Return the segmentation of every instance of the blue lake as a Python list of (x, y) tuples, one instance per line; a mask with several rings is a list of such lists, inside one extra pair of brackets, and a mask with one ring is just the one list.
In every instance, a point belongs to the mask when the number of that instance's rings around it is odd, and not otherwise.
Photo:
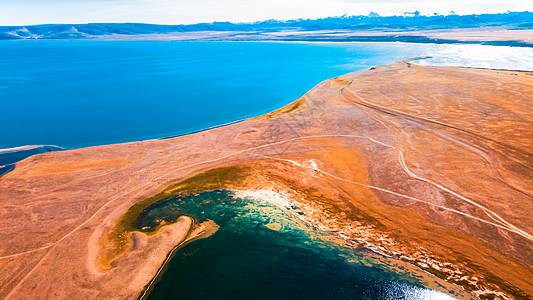
[(278, 108), (295, 100), (321, 81), (350, 72), (367, 69), (372, 66), (386, 64), (405, 58), (429, 55), (436, 58), (421, 63), (441, 65), (460, 65), (516, 69), (533, 69), (533, 50), (529, 48), (482, 46), (413, 44), (397, 43), (284, 43), (262, 42), (112, 42), (90, 41), (0, 41), (0, 107), (2, 125), (0, 129), (0, 148), (39, 144), (78, 147), (123, 142), (189, 133), (209, 127), (262, 114)]
[[(533, 49), (489, 46), (388, 43), (284, 43), (262, 42), (107, 42), (85, 41), (0, 41), (0, 148), (39, 144), (78, 147), (156, 138), (188, 133), (272, 111), (295, 100), (321, 81), (350, 72), (357, 71), (407, 58), (430, 55), (434, 58), (418, 62), (423, 64), (533, 70)], [(237, 199), (226, 191), (215, 191), (192, 197), (163, 199), (146, 210), (138, 221), (140, 228), (162, 218), (172, 223), (179, 215), (189, 215), (197, 221), (213, 220), (221, 227), (212, 237), (194, 242), (178, 250), (161, 278), (153, 287), (150, 299), (184, 298), (189, 299), (284, 299), (288, 298), (323, 299), (445, 299), (460, 297), (461, 293), (419, 270), (400, 265), (394, 260), (331, 240), (332, 236), (306, 226), (285, 210), (254, 199)], [(9, 164), (0, 174), (13, 169)], [(270, 224), (277, 224), (278, 229), (271, 229)]]

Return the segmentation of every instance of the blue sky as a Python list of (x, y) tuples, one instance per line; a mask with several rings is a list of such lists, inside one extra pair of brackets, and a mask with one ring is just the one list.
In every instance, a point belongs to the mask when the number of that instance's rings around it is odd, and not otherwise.
[(382, 15), (400, 14), (406, 11), (418, 10), (424, 14), (436, 13), (447, 14), (451, 11), (461, 14), (504, 12), (508, 10), (515, 11), (533, 11), (533, 0), (477, 0), (469, 1), (451, 0), (445, 1), (411, 0), (404, 1), (384, 0), (272, 0), (0, 0), (0, 25), (25, 25), (49, 23), (123, 22), (140, 22), (164, 24), (186, 24), (202, 22), (222, 21), (245, 22), (274, 19), (314, 18), (347, 14), (351, 15), (368, 14), (371, 10)]

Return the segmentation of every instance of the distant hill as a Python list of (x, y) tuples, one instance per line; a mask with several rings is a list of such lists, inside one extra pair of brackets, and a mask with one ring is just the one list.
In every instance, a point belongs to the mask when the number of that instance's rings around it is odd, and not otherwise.
[(417, 12), (405, 14), (401, 16), (389, 16), (383, 17), (371, 12), (368, 16), (350, 16), (332, 17), (317, 19), (303, 19), (283, 21), (273, 20), (251, 23), (237, 23), (223, 22), (203, 23), (188, 25), (162, 25), (135, 23), (103, 23), (81, 24), (54, 24), (23, 26), (0, 26), (0, 39), (89, 39), (116, 36), (161, 35), (206, 32), (258, 32), (265, 33), (291, 30), (303, 32), (326, 30), (365, 31), (382, 31), (387, 32), (469, 28), (492, 27), (504, 27), (508, 29), (533, 29), (533, 12), (511, 12), (499, 14), (461, 15), (445, 15), (422, 16)]

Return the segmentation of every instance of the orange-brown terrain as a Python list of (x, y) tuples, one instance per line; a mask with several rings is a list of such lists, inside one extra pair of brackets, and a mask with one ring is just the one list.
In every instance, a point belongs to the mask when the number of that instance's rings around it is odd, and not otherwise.
[(216, 223), (195, 224), (189, 217), (182, 217), (176, 223), (140, 230), (132, 227), (131, 222), (147, 205), (173, 194), (224, 188), (238, 190), (266, 190), (288, 192), (303, 212), (301, 219), (313, 226), (410, 263), (466, 289), (474, 298), (533, 298), (533, 86), (533, 73), (449, 67), (428, 67), (403, 61), (346, 75), (323, 82), (295, 102), (275, 112), (228, 126), (180, 137), (78, 149), (37, 155), (17, 163), (14, 170), (0, 178), (0, 299), (89, 298), (137, 298), (155, 275), (171, 250), (177, 245), (216, 233)]

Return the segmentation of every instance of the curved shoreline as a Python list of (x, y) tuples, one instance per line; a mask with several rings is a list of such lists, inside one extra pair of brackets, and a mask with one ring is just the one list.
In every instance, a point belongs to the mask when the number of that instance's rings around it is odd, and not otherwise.
[(150, 281), (143, 289), (140, 294), (140, 296), (136, 299), (144, 300), (150, 293), (154, 285), (158, 282), (168, 266), (168, 264), (177, 251), (179, 249), (185, 245), (189, 242), (189, 237), (194, 228), (196, 221), (195, 219), (185, 216), (191, 220), (191, 224), (187, 233), (183, 241), (176, 245), (171, 251), (167, 253), (167, 255), (165, 259), (157, 271), (156, 274)]
[(4, 149), (0, 149), (0, 178), (15, 169), (16, 162), (17, 163), (35, 155), (46, 153), (48, 152), (61, 151), (67, 150), (68, 149), (57, 146), (51, 145), (30, 145), (24, 146)]
[[(393, 258), (393, 257), (379, 251), (380, 250), (365, 247), (365, 242), (358, 241), (358, 240), (347, 237), (346, 236), (346, 240), (353, 240), (351, 241), (357, 242), (361, 245), (366, 249), (379, 255), (380, 255)], [(409, 67), (410, 67), (411, 62), (416, 60), (429, 58), (427, 57), (418, 57), (414, 58), (400, 61), (404, 63)], [(402, 168), (406, 169), (405, 164), (405, 163), (402, 155), (400, 162), (401, 164), (403, 161)], [(419, 178), (411, 172), (408, 170), (409, 175), (415, 178)], [(423, 269), (425, 268), (418, 268), (434, 276), (434, 274), (433, 274), (427, 270)], [(500, 71), (504, 71), (506, 70), (487, 69), (483, 69), (486, 70)], [(314, 168), (314, 170), (318, 170), (320, 172), (324, 172), (319, 169)], [(292, 161), (289, 161), (297, 165), (302, 166)], [(456, 286), (460, 287), (464, 289), (465, 288), (460, 285)], [(526, 238), (531, 238), (528, 236), (526, 236)], [(401, 155), (401, 149), (400, 151), (399, 149), (400, 153)], [(335, 177), (336, 176), (331, 175), (331, 176)]]
[[(385, 249), (376, 244), (372, 244), (363, 240), (351, 238), (340, 233), (331, 231), (322, 226), (318, 226), (314, 223), (310, 222), (298, 214), (299, 208), (293, 208), (289, 206), (296, 205), (287, 195), (267, 190), (227, 190), (236, 193), (233, 197), (250, 200), (251, 205), (256, 201), (267, 203), (282, 210), (306, 228), (300, 229), (293, 228), (294, 230), (317, 231), (326, 234), (323, 241), (327, 243), (332, 243), (332, 247), (346, 247), (346, 251), (355, 252), (363, 251), (371, 257), (380, 257), (385, 259), (392, 264), (391, 268), (401, 273), (405, 271), (404, 267), (414, 272), (423, 278), (420, 283), (423, 288), (439, 293), (452, 292), (459, 299), (469, 299), (469, 294), (463, 286), (449, 282), (442, 278), (408, 261), (400, 259), (392, 253), (389, 255), (385, 253), (389, 249)], [(144, 289), (141, 295), (138, 299), (147, 299), (158, 281), (163, 277), (170, 261), (175, 255), (177, 251), (190, 242), (207, 237), (205, 236), (196, 236), (181, 243), (170, 251), (165, 261), (159, 269), (157, 274)], [(280, 202), (278, 196), (285, 199)], [(209, 191), (199, 191), (199, 193), (205, 192)]]
[[(141, 300), (145, 300), (150, 294), (154, 287), (159, 281), (162, 277), (166, 271), (168, 265), (172, 259), (181, 248), (190, 243), (200, 239), (206, 238), (214, 234), (217, 229), (218, 228), (216, 224), (212, 225), (212, 224), (205, 225), (201, 224), (196, 224), (197, 221), (193, 218), (186, 216), (184, 217), (190, 218), (192, 222), (187, 235), (184, 240), (173, 248), (167, 255), (165, 259), (161, 265), (158, 269), (156, 274), (150, 281), (143, 289), (137, 299)], [(194, 231), (199, 230), (199, 233)], [(202, 226), (206, 226), (203, 229)]]
[[(509, 156), (499, 144), (486, 143), (487, 138), (518, 147), (531, 143), (522, 132), (531, 126), (527, 118), (507, 120), (493, 117), (482, 118), (489, 103), (494, 110), (503, 100), (508, 110), (513, 100), (513, 114), (524, 115), (530, 112), (521, 110), (531, 88), (531, 75), (522, 73), (513, 76), (489, 70), (427, 67), (414, 64), (408, 68), (404, 62), (357, 73), (352, 73), (323, 82), (307, 94), (301, 106), (294, 110), (267, 118), (250, 119), (198, 135), (190, 135), (164, 141), (154, 140), (81, 149), (39, 157), (21, 162), (12, 175), (0, 180), (0, 201), (4, 206), (24, 208), (43, 203), (43, 209), (35, 213), (74, 219), (70, 228), (56, 230), (43, 222), (42, 230), (47, 236), (31, 234), (35, 224), (13, 216), (30, 217), (15, 210), (6, 210), (6, 254), (18, 251), (23, 255), (6, 256), (12, 264), (26, 264), (29, 257), (38, 261), (22, 278), (13, 275), (6, 286), (10, 296), (23, 295), (30, 289), (40, 295), (48, 295), (50, 281), (58, 282), (53, 292), (82, 295), (86, 290), (66, 288), (74, 284), (59, 271), (78, 263), (89, 236), (95, 232), (105, 233), (114, 221), (133, 205), (156, 194), (165, 186), (218, 167), (250, 163), (257, 172), (253, 182), (263, 178), (265, 186), (284, 191), (288, 187), (308, 197), (308, 204), (323, 203), (331, 207), (316, 206), (316, 213), (333, 214), (331, 228), (353, 238), (358, 236), (359, 225), (378, 224), (384, 232), (395, 236), (401, 243), (391, 246), (394, 251), (405, 245), (415, 247), (437, 245), (421, 255), (435, 255), (437, 262), (462, 264), (457, 281), (488, 273), (487, 281), (516, 296), (531, 292), (531, 285), (523, 280), (528, 277), (527, 262), (520, 256), (527, 252), (527, 239), (515, 231), (504, 234), (489, 224), (476, 219), (500, 219), (529, 233), (527, 195), (521, 195), (503, 184), (510, 179), (515, 186), (527, 189), (523, 182), (531, 174), (519, 164), (528, 162), (521, 156)], [(81, 268), (72, 270), (72, 275), (91, 279), (87, 284), (110, 296), (121, 290), (116, 288), (136, 267), (135, 263), (152, 252), (141, 250), (115, 264), (110, 271), (103, 271), (94, 279)], [(339, 139), (332, 135), (351, 135), (356, 133), (402, 150), (404, 156), (363, 139)], [(468, 129), (482, 137), (475, 137), (439, 124), (445, 116), (446, 124)], [(506, 89), (497, 89), (497, 83), (514, 88), (515, 97), (507, 97)], [(447, 110), (426, 109), (428, 103), (445, 103)], [(439, 209), (436, 205), (466, 213), (476, 218)], [(513, 130), (513, 136), (499, 134), (501, 128)], [(481, 93), (487, 97), (462, 97), (467, 93)], [(363, 97), (367, 106), (359, 105), (353, 95)], [(370, 190), (368, 186), (378, 187), (396, 194)], [(169, 253), (160, 251), (158, 261), (164, 261)], [(219, 177), (214, 175), (212, 183), (217, 187)], [(336, 180), (323, 172), (335, 175), (344, 180)], [(304, 141), (305, 136), (324, 137)], [(309, 210), (310, 219), (320, 216)], [(8, 267), (2, 275), (18, 268)], [(25, 230), (15, 235), (12, 228)], [(414, 201), (399, 194), (426, 201)], [(10, 222), (18, 221), (18, 227), (10, 226)], [(451, 193), (438, 187), (446, 187), (455, 192)], [(504, 175), (494, 173), (496, 166)], [(89, 163), (97, 158), (102, 164)], [(460, 200), (462, 195), (472, 202)], [(80, 199), (85, 206), (79, 209)]]

